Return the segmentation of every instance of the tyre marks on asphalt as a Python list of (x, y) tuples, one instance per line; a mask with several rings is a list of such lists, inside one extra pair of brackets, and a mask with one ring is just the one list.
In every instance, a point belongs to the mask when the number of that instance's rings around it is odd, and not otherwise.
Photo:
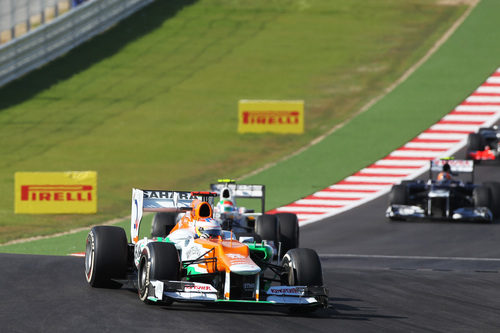
[(287, 205), (274, 209), (269, 213), (288, 212), (297, 214), (301, 225), (317, 222), (355, 207), (388, 193), (393, 185), (405, 179), (413, 179), (429, 169), (429, 160), (449, 156), (455, 153), (466, 145), (468, 134), (475, 132), (481, 127), (492, 126), (500, 117), (500, 67), (489, 78), (458, 106), (436, 123), (409, 142), (380, 160), (337, 183)]

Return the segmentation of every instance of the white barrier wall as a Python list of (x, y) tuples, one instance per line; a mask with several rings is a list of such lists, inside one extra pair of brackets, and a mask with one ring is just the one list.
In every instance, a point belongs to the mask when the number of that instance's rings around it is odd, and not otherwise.
[(105, 30), (141, 8), (153, 2), (155, 0), (93, 0), (83, 4), (47, 24), (5, 44), (0, 45), (0, 87), (5, 84), (43, 65), (60, 56), (89, 39)]

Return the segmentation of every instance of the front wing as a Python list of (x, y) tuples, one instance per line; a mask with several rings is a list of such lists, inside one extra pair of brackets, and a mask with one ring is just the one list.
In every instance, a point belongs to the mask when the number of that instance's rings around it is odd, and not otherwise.
[(441, 217), (435, 217), (427, 215), (424, 209), (418, 206), (406, 205), (390, 205), (386, 211), (386, 217), (394, 220), (401, 219), (444, 219), (460, 221), (467, 221), (490, 222), (493, 220), (493, 213), (486, 207), (466, 207), (457, 209), (452, 212), (451, 213), (449, 218)]
[(263, 304), (293, 306), (327, 307), (328, 298), (328, 290), (324, 287), (288, 286), (278, 286), (270, 287), (259, 300), (235, 299), (220, 298), (218, 290), (209, 284), (195, 282), (177, 281), (167, 281), (151, 280), (149, 291), (148, 300), (155, 302), (167, 301), (190, 302), (205, 302), (212, 303), (233, 302)]

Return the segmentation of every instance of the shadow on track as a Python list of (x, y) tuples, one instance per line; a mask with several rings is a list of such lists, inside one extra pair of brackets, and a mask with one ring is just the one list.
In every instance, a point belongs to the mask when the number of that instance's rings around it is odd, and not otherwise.
[[(334, 315), (332, 308), (331, 298), (329, 298), (328, 308), (324, 309), (318, 309), (315, 311), (306, 311), (302, 312), (289, 311), (289, 307), (285, 306), (264, 304), (256, 304), (234, 303), (229, 304), (225, 303), (207, 303), (185, 302), (175, 302), (170, 305), (165, 305), (160, 303), (149, 305), (144, 305), (145, 307), (158, 308), (167, 311), (207, 313), (230, 314), (262, 316), (287, 316), (300, 317), (315, 318), (332, 319)], [(121, 288), (131, 293), (137, 294), (137, 290), (128, 284)]]
[(376, 314), (376, 309), (369, 307), (358, 307), (344, 304), (344, 302), (361, 302), (361, 299), (341, 298), (329, 298), (329, 306), (328, 311), (332, 314), (330, 314), (329, 318), (336, 319), (348, 320), (365, 321), (369, 321), (372, 319), (407, 319), (407, 317), (386, 315)]
[[(176, 302), (171, 305), (149, 305), (153, 308), (180, 313), (187, 313), (237, 315), (265, 317), (280, 317), (303, 318), (322, 320), (327, 319), (336, 319), (360, 321), (369, 321), (373, 319), (407, 319), (407, 317), (376, 314), (377, 310), (371, 307), (358, 307), (345, 304), (345, 302), (363, 302), (359, 299), (339, 298), (329, 297), (328, 306), (326, 309), (318, 309), (312, 312), (290, 312), (286, 306), (259, 305), (253, 304), (240, 304), (236, 303), (228, 304), (216, 304), (182, 303)], [(125, 288), (132, 293), (137, 293), (136, 289), (130, 288)]]

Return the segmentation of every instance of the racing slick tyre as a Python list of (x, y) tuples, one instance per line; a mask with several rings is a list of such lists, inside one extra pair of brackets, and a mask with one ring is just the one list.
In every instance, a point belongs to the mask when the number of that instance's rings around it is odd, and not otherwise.
[(165, 212), (156, 213), (153, 219), (151, 230), (151, 237), (166, 237), (170, 232), (176, 224), (177, 213)]
[(406, 205), (408, 200), (408, 190), (406, 185), (404, 184), (400, 184), (398, 185), (394, 185), (391, 190), (389, 194), (389, 205)]
[(264, 240), (273, 241), (277, 247), (277, 245), (279, 228), (278, 230), (278, 221), (276, 215), (267, 214), (263, 214), (256, 219), (255, 226), (255, 233), (259, 235), (263, 241)]
[(473, 151), (484, 150), (484, 148), (483, 139), (481, 135), (477, 133), (470, 133), (468, 137), (467, 147), (466, 152), (466, 159), (471, 159), (469, 152)]
[[(317, 254), (314, 250), (306, 248), (296, 248), (288, 251), (285, 255), (282, 262), (282, 270), (281, 281), (283, 285), (294, 286), (319, 287), (323, 286), (323, 279), (321, 263)], [(316, 307), (292, 306), (288, 308), (291, 313), (306, 313), (314, 311), (318, 308)], [(324, 296), (321, 302), (326, 306), (328, 301)]]
[(283, 284), (291, 286), (323, 286), (323, 279), (321, 263), (318, 255), (314, 250), (306, 248), (296, 248), (288, 251), (285, 255), (282, 262), (283, 274), (281, 277)]
[(489, 187), (485, 186), (479, 186), (473, 189), (473, 201), (474, 207), (486, 207), (492, 210), (491, 205), (491, 191)]
[[(140, 258), (138, 272), (138, 291), (140, 299), (147, 304), (151, 303), (149, 296), (154, 296), (153, 289), (152, 280), (165, 280), (180, 281), (180, 263), (179, 256), (174, 244), (163, 242), (151, 242), (143, 250)], [(171, 303), (171, 301), (164, 301), (164, 303)]]
[(254, 241), (258, 243), (261, 243), (262, 241), (261, 236), (258, 234), (254, 232), (244, 232), (242, 233), (235, 233), (234, 236), (236, 236), (236, 239), (240, 239), (240, 237), (253, 237)]
[(495, 219), (499, 217), (500, 217), (500, 183), (498, 182), (487, 182), (483, 184), (490, 189), (490, 200), (491, 198), (490, 204), (491, 204), (490, 208), (492, 212)]
[(87, 237), (86, 243), (85, 260), (85, 273), (87, 282), (93, 287), (112, 287), (117, 285), (111, 279), (122, 279), (126, 277), (128, 254), (128, 247), (126, 234), (123, 228), (112, 226), (95, 226), (90, 231)]
[(278, 237), (278, 241), (281, 242), (281, 250), (282, 256), (287, 253), (291, 249), (299, 247), (299, 230), (298, 219), (296, 214), (290, 213), (278, 213), (276, 215), (278, 220), (279, 230)]

